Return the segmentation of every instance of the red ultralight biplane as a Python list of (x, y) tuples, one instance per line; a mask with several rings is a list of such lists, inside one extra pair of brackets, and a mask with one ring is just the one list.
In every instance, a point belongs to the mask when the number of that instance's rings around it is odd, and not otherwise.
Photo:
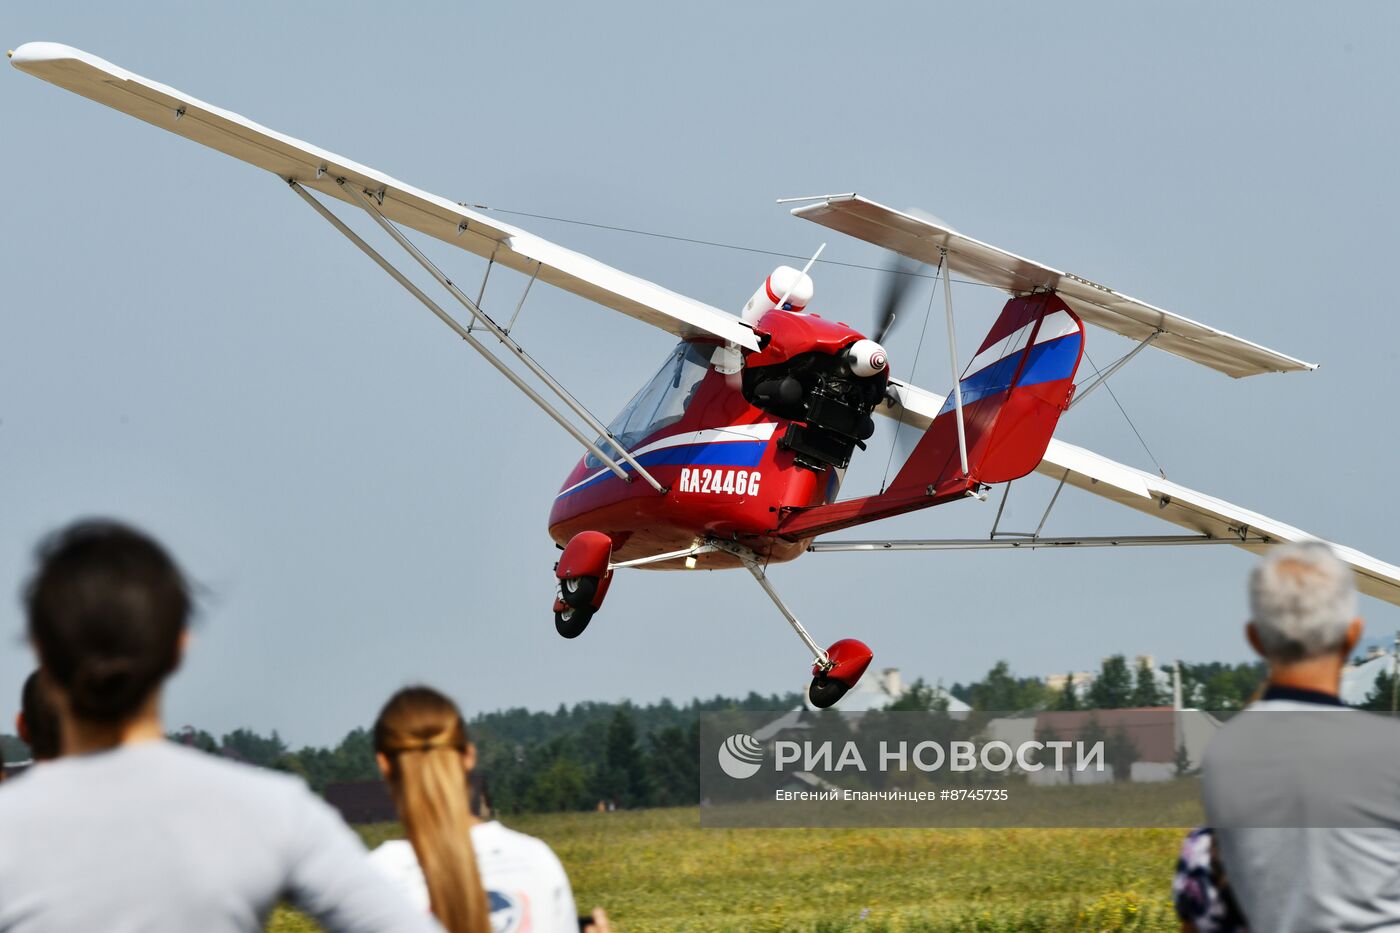
[[(808, 701), (823, 709), (835, 703), (860, 679), (873, 655), (854, 638), (819, 646), (771, 587), (765, 567), (809, 551), (1229, 544), (1251, 550), (1312, 537), (1299, 530), (1052, 438), (1061, 415), (1149, 345), (1235, 377), (1312, 369), (1312, 365), (967, 237), (933, 218), (894, 210), (853, 194), (805, 199), (792, 213), (936, 268), (944, 289), (954, 390), (944, 399), (893, 377), (881, 341), (894, 313), (892, 302), (876, 339), (805, 310), (814, 292), (808, 271), (781, 266), (754, 292), (739, 317), (666, 290), (467, 208), (66, 46), (36, 41), (10, 54), (15, 68), (273, 173), (453, 330), (587, 449), (555, 498), (548, 530), (563, 552), (556, 566), (555, 625), (564, 637), (578, 637), (599, 610), (617, 569), (745, 568), (756, 578), (814, 656)], [(612, 424), (605, 427), (509, 335), (536, 279), (561, 288), (675, 334), (681, 342)], [(999, 532), (1000, 510), (987, 539), (818, 541), (830, 532), (969, 497), (1035, 471), (1059, 482), (1082, 489), (1188, 529), (1187, 534), (1067, 538)], [(529, 277), (519, 301), (504, 326), (480, 307), (486, 280), (473, 300), (410, 241), (400, 227), (410, 228), (487, 259), (486, 277), (499, 265)], [(876, 413), (923, 432), (893, 480), (878, 494), (838, 500), (845, 467), (873, 433)], [(464, 326), (340, 219), (312, 190), (360, 208), (467, 311), (473, 324)], [(954, 272), (1012, 295), (966, 366), (958, 366), (949, 281)], [(1128, 337), (1138, 345), (1081, 389), (1074, 382), (1084, 346), (1085, 322)], [(1337, 545), (1363, 592), (1400, 605), (1400, 568)], [(509, 353), (503, 360), (480, 339), (489, 334)]]

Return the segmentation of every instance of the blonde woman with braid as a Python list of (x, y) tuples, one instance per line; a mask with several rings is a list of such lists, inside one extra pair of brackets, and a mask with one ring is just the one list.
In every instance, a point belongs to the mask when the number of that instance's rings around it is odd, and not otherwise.
[(568, 879), (557, 857), (544, 842), (474, 816), (469, 805), (468, 778), (477, 757), (461, 714), (451, 700), (431, 688), (419, 686), (402, 689), (387, 702), (374, 725), (374, 740), (378, 767), (388, 783), (408, 839), (385, 842), (370, 855), (371, 860), (420, 910), (431, 911), (448, 933), (576, 933), (580, 928)]

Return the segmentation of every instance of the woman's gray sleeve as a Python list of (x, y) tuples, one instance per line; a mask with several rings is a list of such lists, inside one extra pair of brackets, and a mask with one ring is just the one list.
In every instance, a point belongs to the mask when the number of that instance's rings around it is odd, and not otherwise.
[(360, 839), (328, 804), (303, 787), (296, 817), (287, 825), (289, 858), (287, 900), (312, 916), (330, 933), (441, 933), (434, 917), (416, 910), (371, 863)]

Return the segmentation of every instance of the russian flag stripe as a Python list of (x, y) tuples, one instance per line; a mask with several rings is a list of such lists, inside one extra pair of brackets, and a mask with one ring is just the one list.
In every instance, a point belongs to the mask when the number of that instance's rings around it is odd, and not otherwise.
[[(735, 441), (712, 443), (686, 444), (658, 449), (636, 456), (637, 461), (644, 467), (654, 466), (685, 465), (751, 467), (759, 465), (768, 441)], [(556, 495), (556, 499), (564, 498), (613, 476), (609, 470), (603, 470)], [(622, 463), (623, 470), (632, 470), (629, 464)]]
[[(1077, 328), (1073, 333), (1053, 338), (1050, 342), (1038, 343), (1030, 349), (1018, 386), (1027, 386), (1069, 377), (1074, 372), (1082, 338)], [(1021, 353), (1014, 353), (961, 380), (962, 401), (965, 406), (1010, 388), (1021, 357)], [(950, 392), (939, 414), (954, 410), (955, 400)]]

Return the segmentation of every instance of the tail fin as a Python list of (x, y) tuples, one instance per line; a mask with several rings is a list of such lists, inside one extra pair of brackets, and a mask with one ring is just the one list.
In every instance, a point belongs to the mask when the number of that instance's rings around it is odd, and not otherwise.
[[(960, 380), (964, 415), (969, 477), (973, 482), (992, 484), (1014, 480), (1032, 471), (1041, 461), (1073, 390), (1073, 381), (1083, 350), (1082, 322), (1056, 294), (1046, 293), (1010, 299)], [(954, 397), (952, 393), (891, 484), (891, 489), (937, 486), (962, 476)]]

